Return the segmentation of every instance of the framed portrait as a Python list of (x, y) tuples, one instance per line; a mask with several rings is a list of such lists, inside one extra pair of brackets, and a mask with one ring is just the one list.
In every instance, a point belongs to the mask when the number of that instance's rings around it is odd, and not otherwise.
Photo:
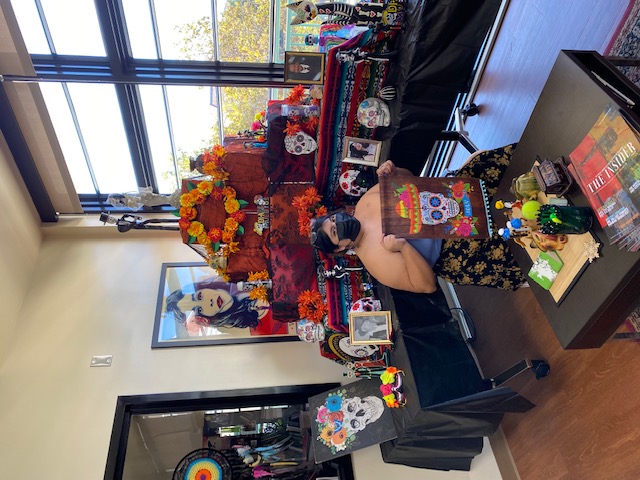
[(352, 137), (344, 137), (343, 150), (343, 156), (342, 161), (349, 163), (377, 167), (380, 159), (382, 141)]
[(324, 80), (325, 58), (325, 54), (317, 52), (297, 52), (285, 51), (284, 78), (285, 83), (307, 84), (311, 85), (316, 84), (322, 84)]
[(216, 271), (204, 263), (162, 263), (153, 333), (152, 348), (251, 343), (282, 341), (299, 341), (294, 324), (284, 323), (274, 320), (271, 314), (271, 306), (268, 301), (251, 299), (248, 291), (241, 290), (236, 283), (227, 282), (217, 275)]
[(381, 345), (392, 344), (391, 335), (392, 330), (391, 315), (391, 311), (369, 311), (365, 312), (349, 312), (349, 325), (350, 341), (352, 345)]

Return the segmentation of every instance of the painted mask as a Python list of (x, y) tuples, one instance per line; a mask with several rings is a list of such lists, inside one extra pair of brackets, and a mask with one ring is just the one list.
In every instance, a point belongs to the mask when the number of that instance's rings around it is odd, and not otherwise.
[(367, 188), (361, 186), (356, 183), (356, 180), (358, 176), (358, 171), (354, 170), (347, 170), (340, 176), (340, 180), (339, 184), (341, 189), (348, 195), (358, 197), (364, 194), (367, 190)]
[(293, 135), (287, 135), (284, 140), (286, 150), (293, 155), (298, 155), (307, 154), (315, 151), (317, 147), (317, 143), (311, 136), (301, 130)]
[(368, 128), (374, 128), (380, 126), (389, 126), (391, 122), (390, 117), (390, 112), (388, 106), (382, 100), (372, 97), (363, 100), (360, 104), (357, 111), (357, 118), (360, 124)]

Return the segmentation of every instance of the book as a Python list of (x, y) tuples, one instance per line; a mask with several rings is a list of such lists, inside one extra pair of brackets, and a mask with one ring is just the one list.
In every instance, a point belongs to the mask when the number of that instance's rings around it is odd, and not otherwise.
[(488, 208), (488, 199), (483, 181), (475, 178), (451, 177), (424, 177), (382, 176), (380, 180), (382, 227), (385, 234), (393, 234), (405, 238), (466, 238), (483, 239), (490, 238), (492, 234), (492, 224)]
[(553, 251), (548, 251), (546, 252), (541, 252), (528, 273), (528, 276), (545, 289), (549, 290), (553, 284), (557, 276), (564, 264), (557, 252)]
[(640, 162), (640, 141), (637, 134), (615, 104), (609, 104), (585, 137), (569, 156), (570, 163), (568, 167), (569, 171), (577, 182), (592, 208), (599, 223), (605, 232), (611, 244), (619, 244), (621, 248), (627, 248), (632, 251), (640, 249)]

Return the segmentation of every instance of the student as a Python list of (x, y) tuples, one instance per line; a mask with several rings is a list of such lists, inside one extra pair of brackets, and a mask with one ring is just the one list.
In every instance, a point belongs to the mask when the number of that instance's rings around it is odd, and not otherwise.
[[(525, 284), (525, 278), (504, 241), (496, 236), (488, 240), (478, 240), (406, 239), (393, 235), (385, 235), (382, 230), (380, 195), (379, 185), (375, 185), (362, 196), (356, 205), (353, 215), (341, 211), (315, 219), (311, 227), (311, 243), (324, 253), (339, 253), (352, 249), (370, 274), (383, 284), (396, 289), (420, 293), (431, 293), (437, 290), (436, 275), (454, 284), (469, 285), (480, 285), (509, 290), (514, 290)], [(396, 167), (389, 159), (377, 169), (377, 175), (414, 176), (407, 170)], [(490, 171), (486, 165), (479, 165), (472, 162), (459, 175), (482, 177), (483, 172)], [(484, 181), (489, 189), (493, 183), (497, 185), (500, 175), (494, 175), (496, 169), (505, 170), (509, 161), (503, 159), (500, 165), (493, 165), (492, 177)], [(492, 162), (500, 161), (492, 158)]]

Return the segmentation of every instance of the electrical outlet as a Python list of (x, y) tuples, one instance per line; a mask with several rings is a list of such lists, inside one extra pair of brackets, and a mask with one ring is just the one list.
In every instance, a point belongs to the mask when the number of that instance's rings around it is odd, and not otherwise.
[(112, 355), (96, 355), (92, 357), (91, 362), (91, 367), (107, 367), (111, 366), (112, 362)]

